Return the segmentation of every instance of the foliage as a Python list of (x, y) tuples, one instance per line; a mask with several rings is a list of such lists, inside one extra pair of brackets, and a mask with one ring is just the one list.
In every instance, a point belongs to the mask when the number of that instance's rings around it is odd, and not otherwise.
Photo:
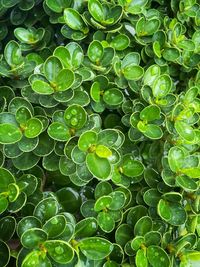
[(196, 0), (44, 0), (0, 0), (0, 156), (0, 266), (35, 267), (149, 267), (200, 267), (200, 181), (200, 132), (199, 128), (200, 100), (200, 2)]

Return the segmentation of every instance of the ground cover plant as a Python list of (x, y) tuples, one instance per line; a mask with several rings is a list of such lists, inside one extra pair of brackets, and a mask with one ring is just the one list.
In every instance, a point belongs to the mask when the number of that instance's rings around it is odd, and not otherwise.
[(192, 267), (200, 267), (200, 189), (200, 134), (199, 127), (200, 99), (200, 2), (195, 0), (9, 0), (0, 0), (0, 183), (0, 266), (35, 267)]

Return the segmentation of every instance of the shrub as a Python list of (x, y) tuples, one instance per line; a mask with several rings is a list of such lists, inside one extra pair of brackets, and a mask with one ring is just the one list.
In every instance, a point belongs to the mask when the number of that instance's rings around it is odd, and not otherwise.
[(0, 267), (8, 266), (29, 267), (110, 267), (127, 266), (148, 267), (194, 267), (200, 265), (200, 221), (199, 217), (200, 197), (199, 185), (200, 171), (200, 134), (199, 127), (200, 99), (200, 3), (195, 0), (86, 0), (0, 0), (0, 50), (0, 199)]

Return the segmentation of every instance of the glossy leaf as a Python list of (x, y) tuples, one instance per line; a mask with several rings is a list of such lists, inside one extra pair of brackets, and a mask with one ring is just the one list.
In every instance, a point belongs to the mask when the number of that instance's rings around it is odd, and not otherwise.
[(18, 128), (14, 125), (6, 123), (2, 123), (4, 124), (0, 124), (0, 143), (3, 144), (13, 144), (21, 140), (22, 136), (22, 134), (19, 128)]
[(74, 252), (70, 245), (66, 242), (59, 240), (55, 240), (49, 241), (51, 240), (44, 242), (44, 247), (46, 248), (49, 255), (55, 262), (62, 264), (66, 264), (72, 260), (74, 255)]
[(22, 234), (21, 238), (21, 242), (25, 248), (31, 249), (39, 247), (40, 243), (42, 243), (47, 240), (47, 233), (44, 231), (38, 228), (34, 228), (27, 230)]
[(111, 172), (111, 167), (109, 161), (105, 158), (101, 158), (96, 155), (92, 153), (91, 153), (87, 155), (86, 160), (87, 166), (90, 172), (96, 177), (100, 179), (107, 179), (109, 176)]
[(113, 249), (113, 245), (107, 240), (103, 238), (97, 237), (89, 237), (91, 238), (86, 238), (81, 240), (79, 243), (79, 245), (80, 249), (85, 256), (90, 259), (94, 260), (98, 260), (106, 258), (112, 251)]
[(150, 263), (153, 267), (158, 267), (162, 261), (162, 266), (167, 266), (165, 267), (169, 266), (170, 262), (169, 257), (165, 251), (161, 248), (156, 246), (151, 246), (147, 248), (147, 257)]

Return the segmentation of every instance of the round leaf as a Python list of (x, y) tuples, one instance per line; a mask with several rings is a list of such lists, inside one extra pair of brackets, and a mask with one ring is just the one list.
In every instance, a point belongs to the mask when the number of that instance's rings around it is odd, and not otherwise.
[(102, 44), (99, 41), (95, 40), (89, 45), (88, 50), (88, 56), (91, 61), (95, 63), (98, 63), (101, 59), (103, 55), (104, 51)]
[(144, 166), (143, 165), (140, 161), (136, 160), (133, 159), (132, 155), (125, 155), (123, 158), (121, 165), (122, 169), (122, 173), (127, 176), (130, 177), (134, 177), (138, 176), (142, 174), (144, 170)]
[(66, 220), (64, 216), (62, 215), (56, 215), (48, 220), (43, 226), (43, 230), (48, 234), (48, 238), (54, 238), (58, 236), (64, 231), (66, 224)]
[(70, 106), (66, 109), (64, 116), (67, 126), (69, 126), (71, 128), (79, 129), (83, 127), (86, 123), (87, 119), (87, 115), (86, 112), (83, 107), (75, 104)]
[(22, 136), (22, 133), (19, 128), (14, 125), (7, 123), (2, 123), (4, 124), (0, 124), (0, 143), (3, 144), (13, 144), (21, 140)]
[(96, 178), (103, 179), (107, 179), (109, 176), (111, 172), (111, 167), (109, 161), (105, 158), (101, 158), (96, 155), (96, 154), (91, 153), (87, 155), (86, 159), (86, 163), (88, 168), (92, 175), (93, 174)]
[(115, 227), (115, 222), (112, 215), (110, 213), (102, 211), (102, 212), (99, 213), (97, 217), (98, 224), (99, 226), (104, 232), (109, 233), (113, 231)]
[(42, 131), (43, 127), (42, 123), (39, 119), (35, 118), (32, 118), (28, 120), (26, 124), (26, 129), (25, 127), (24, 135), (28, 138), (34, 138), (38, 136)]
[(29, 229), (24, 232), (21, 237), (21, 242), (23, 245), (25, 247), (29, 249), (38, 248), (40, 244), (47, 240), (47, 233), (41, 229), (37, 228), (31, 228), (33, 229)]
[(113, 249), (113, 245), (107, 240), (103, 238), (97, 237), (89, 237), (91, 238), (86, 238), (81, 240), (79, 243), (79, 247), (83, 254), (88, 258), (92, 260), (100, 260), (105, 258), (111, 253)]
[(123, 71), (124, 75), (127, 80), (132, 80), (136, 81), (142, 78), (142, 77), (144, 73), (144, 71), (142, 67), (140, 66), (133, 65), (129, 65), (123, 69)]
[(162, 267), (166, 267), (170, 266), (170, 262), (169, 257), (165, 251), (161, 248), (157, 246), (151, 246), (147, 248), (147, 256), (148, 260), (153, 267), (159, 267), (162, 262)]
[(71, 261), (72, 261), (74, 255), (74, 251), (68, 243), (64, 241), (58, 240), (53, 240), (51, 241), (47, 241), (44, 243), (44, 247), (46, 248), (48, 253), (53, 260), (58, 263), (62, 264), (66, 264)]
[(172, 81), (169, 75), (165, 74), (161, 75), (157, 78), (156, 79), (153, 84), (152, 86), (152, 90), (153, 94), (156, 98), (161, 98), (167, 95), (170, 91), (172, 87)]

